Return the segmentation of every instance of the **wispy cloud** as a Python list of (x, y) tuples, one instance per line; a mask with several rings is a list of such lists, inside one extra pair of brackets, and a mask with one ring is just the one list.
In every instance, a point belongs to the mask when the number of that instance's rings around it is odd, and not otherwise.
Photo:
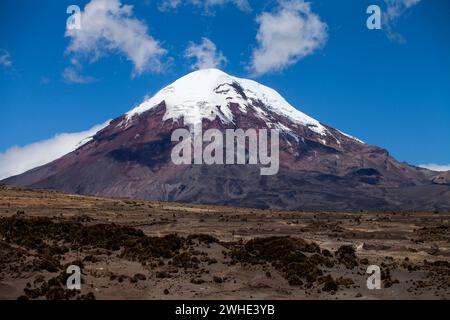
[(75, 68), (77, 67), (70, 66), (65, 68), (62, 75), (64, 80), (68, 83), (77, 84), (85, 84), (92, 83), (96, 81), (97, 81), (94, 77), (81, 75), (79, 69)]
[[(81, 14), (81, 29), (67, 29), (65, 35), (71, 39), (67, 51), (70, 54), (75, 54), (89, 57), (91, 61), (95, 61), (101, 56), (111, 52), (119, 52), (134, 64), (134, 75), (140, 74), (147, 71), (159, 72), (162, 71), (162, 57), (166, 54), (166, 50), (162, 48), (159, 42), (149, 35), (147, 25), (133, 16), (133, 6), (121, 4), (120, 0), (91, 0), (85, 7)], [(73, 71), (68, 70), (69, 74)]]
[(179, 0), (163, 0), (160, 2), (159, 9), (161, 11), (167, 11), (175, 9), (184, 4), (191, 5), (201, 9), (203, 13), (208, 14), (212, 14), (215, 7), (224, 6), (228, 4), (232, 4), (236, 6), (240, 11), (248, 12), (252, 11), (252, 9), (248, 1), (249, 0), (183, 0), (185, 1)]
[(51, 83), (51, 79), (46, 76), (41, 76), (40, 80), (40, 84), (43, 85), (47, 85)]
[(450, 169), (450, 164), (446, 165), (444, 165), (429, 163), (431, 164), (422, 164), (417, 166), (420, 167), (435, 171), (449, 171)]
[(189, 59), (194, 61), (192, 65), (192, 69), (202, 69), (219, 67), (228, 61), (222, 53), (217, 51), (217, 46), (209, 39), (203, 36), (201, 44), (196, 44), (192, 42), (190, 44), (187, 48), (185, 52), (185, 57)]
[(259, 29), (256, 38), (259, 46), (253, 52), (250, 70), (256, 75), (260, 75), (272, 72), (280, 71), (297, 62), (301, 59), (313, 53), (324, 45), (327, 40), (327, 25), (321, 21), (320, 17), (312, 11), (310, 3), (303, 0), (287, 0), (285, 1), (280, 1), (279, 6), (274, 12), (264, 12), (256, 18), (259, 25)]
[(97, 125), (86, 131), (75, 133), (61, 133), (56, 135), (52, 138), (27, 145), (21, 147), (17, 146), (11, 148), (0, 154), (0, 179), (2, 179), (25, 172), (36, 167), (43, 165), (57, 159), (66, 154), (76, 149), (83, 140), (87, 139), (109, 124), (110, 120), (102, 124)]
[(92, 83), (97, 81), (97, 79), (91, 76), (86, 76), (82, 74), (83, 69), (83, 65), (80, 63), (78, 59), (74, 58), (73, 57), (70, 61), (71, 65), (65, 68), (62, 74), (62, 76), (65, 82), (72, 84), (85, 84)]
[(382, 19), (386, 33), (389, 39), (393, 41), (400, 42), (400, 43), (405, 41), (404, 37), (399, 33), (394, 30), (400, 17), (406, 13), (409, 9), (417, 5), (421, 0), (384, 0), (386, 4), (386, 12), (383, 14)]
[(10, 53), (6, 50), (2, 48), (0, 48), (0, 66), (2, 66), (7, 68), (12, 66), (12, 63)]

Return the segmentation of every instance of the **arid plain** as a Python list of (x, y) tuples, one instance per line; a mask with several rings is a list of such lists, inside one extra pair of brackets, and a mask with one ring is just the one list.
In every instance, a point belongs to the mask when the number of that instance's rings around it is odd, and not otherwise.
[[(450, 299), (450, 213), (398, 212), (375, 213), (309, 212), (252, 209), (90, 197), (1, 186), (0, 191), (0, 299), (273, 299)], [(81, 291), (66, 290), (66, 267), (73, 264), (80, 266), (82, 273)], [(365, 282), (369, 276), (366, 272), (368, 265), (377, 265), (381, 268), (382, 289), (369, 291)]]

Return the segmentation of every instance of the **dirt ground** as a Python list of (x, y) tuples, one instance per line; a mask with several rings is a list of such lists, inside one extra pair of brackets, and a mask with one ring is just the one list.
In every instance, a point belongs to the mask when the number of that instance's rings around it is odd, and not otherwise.
[[(27, 190), (2, 186), (0, 190), (0, 299), (446, 299), (450, 298), (450, 213), (396, 212), (378, 213), (306, 212), (251, 209), (89, 197), (46, 191)], [(67, 266), (77, 264), (82, 270), (81, 291), (66, 290)], [(368, 290), (366, 282), (369, 276), (366, 272), (368, 265), (377, 265), (381, 268), (382, 289)]]

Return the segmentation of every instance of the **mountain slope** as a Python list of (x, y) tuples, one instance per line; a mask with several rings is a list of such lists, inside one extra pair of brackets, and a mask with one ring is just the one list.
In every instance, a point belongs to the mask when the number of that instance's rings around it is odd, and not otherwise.
[[(450, 210), (450, 186), (432, 183), (433, 172), (404, 164), (393, 159), (385, 149), (368, 145), (312, 118), (297, 110), (275, 91), (254, 81), (232, 77), (214, 68), (191, 73), (179, 79), (122, 116), (114, 120), (80, 148), (53, 162), (3, 181), (8, 184), (40, 188), (47, 188), (76, 193), (110, 196), (256, 207), (274, 207), (311, 210)], [(178, 128), (192, 128), (199, 125), (204, 129), (215, 128), (223, 131), (227, 129), (268, 129), (275, 128), (280, 130), (280, 172), (273, 176), (260, 176), (258, 165), (174, 165), (171, 160), (171, 133)]]

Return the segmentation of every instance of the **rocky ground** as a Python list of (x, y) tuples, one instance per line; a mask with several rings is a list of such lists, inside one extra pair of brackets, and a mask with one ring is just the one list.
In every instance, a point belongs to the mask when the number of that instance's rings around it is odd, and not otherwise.
[[(2, 186), (0, 190), (0, 299), (309, 299), (450, 299), (450, 213), (394, 212), (380, 213), (302, 212), (248, 209), (88, 197), (53, 192), (18, 189)], [(67, 277), (66, 270), (69, 265), (78, 265), (82, 271), (81, 291), (69, 290), (65, 286)], [(366, 270), (369, 265), (377, 265), (381, 268), (382, 286), (381, 290), (369, 290), (366, 285), (367, 277)]]

